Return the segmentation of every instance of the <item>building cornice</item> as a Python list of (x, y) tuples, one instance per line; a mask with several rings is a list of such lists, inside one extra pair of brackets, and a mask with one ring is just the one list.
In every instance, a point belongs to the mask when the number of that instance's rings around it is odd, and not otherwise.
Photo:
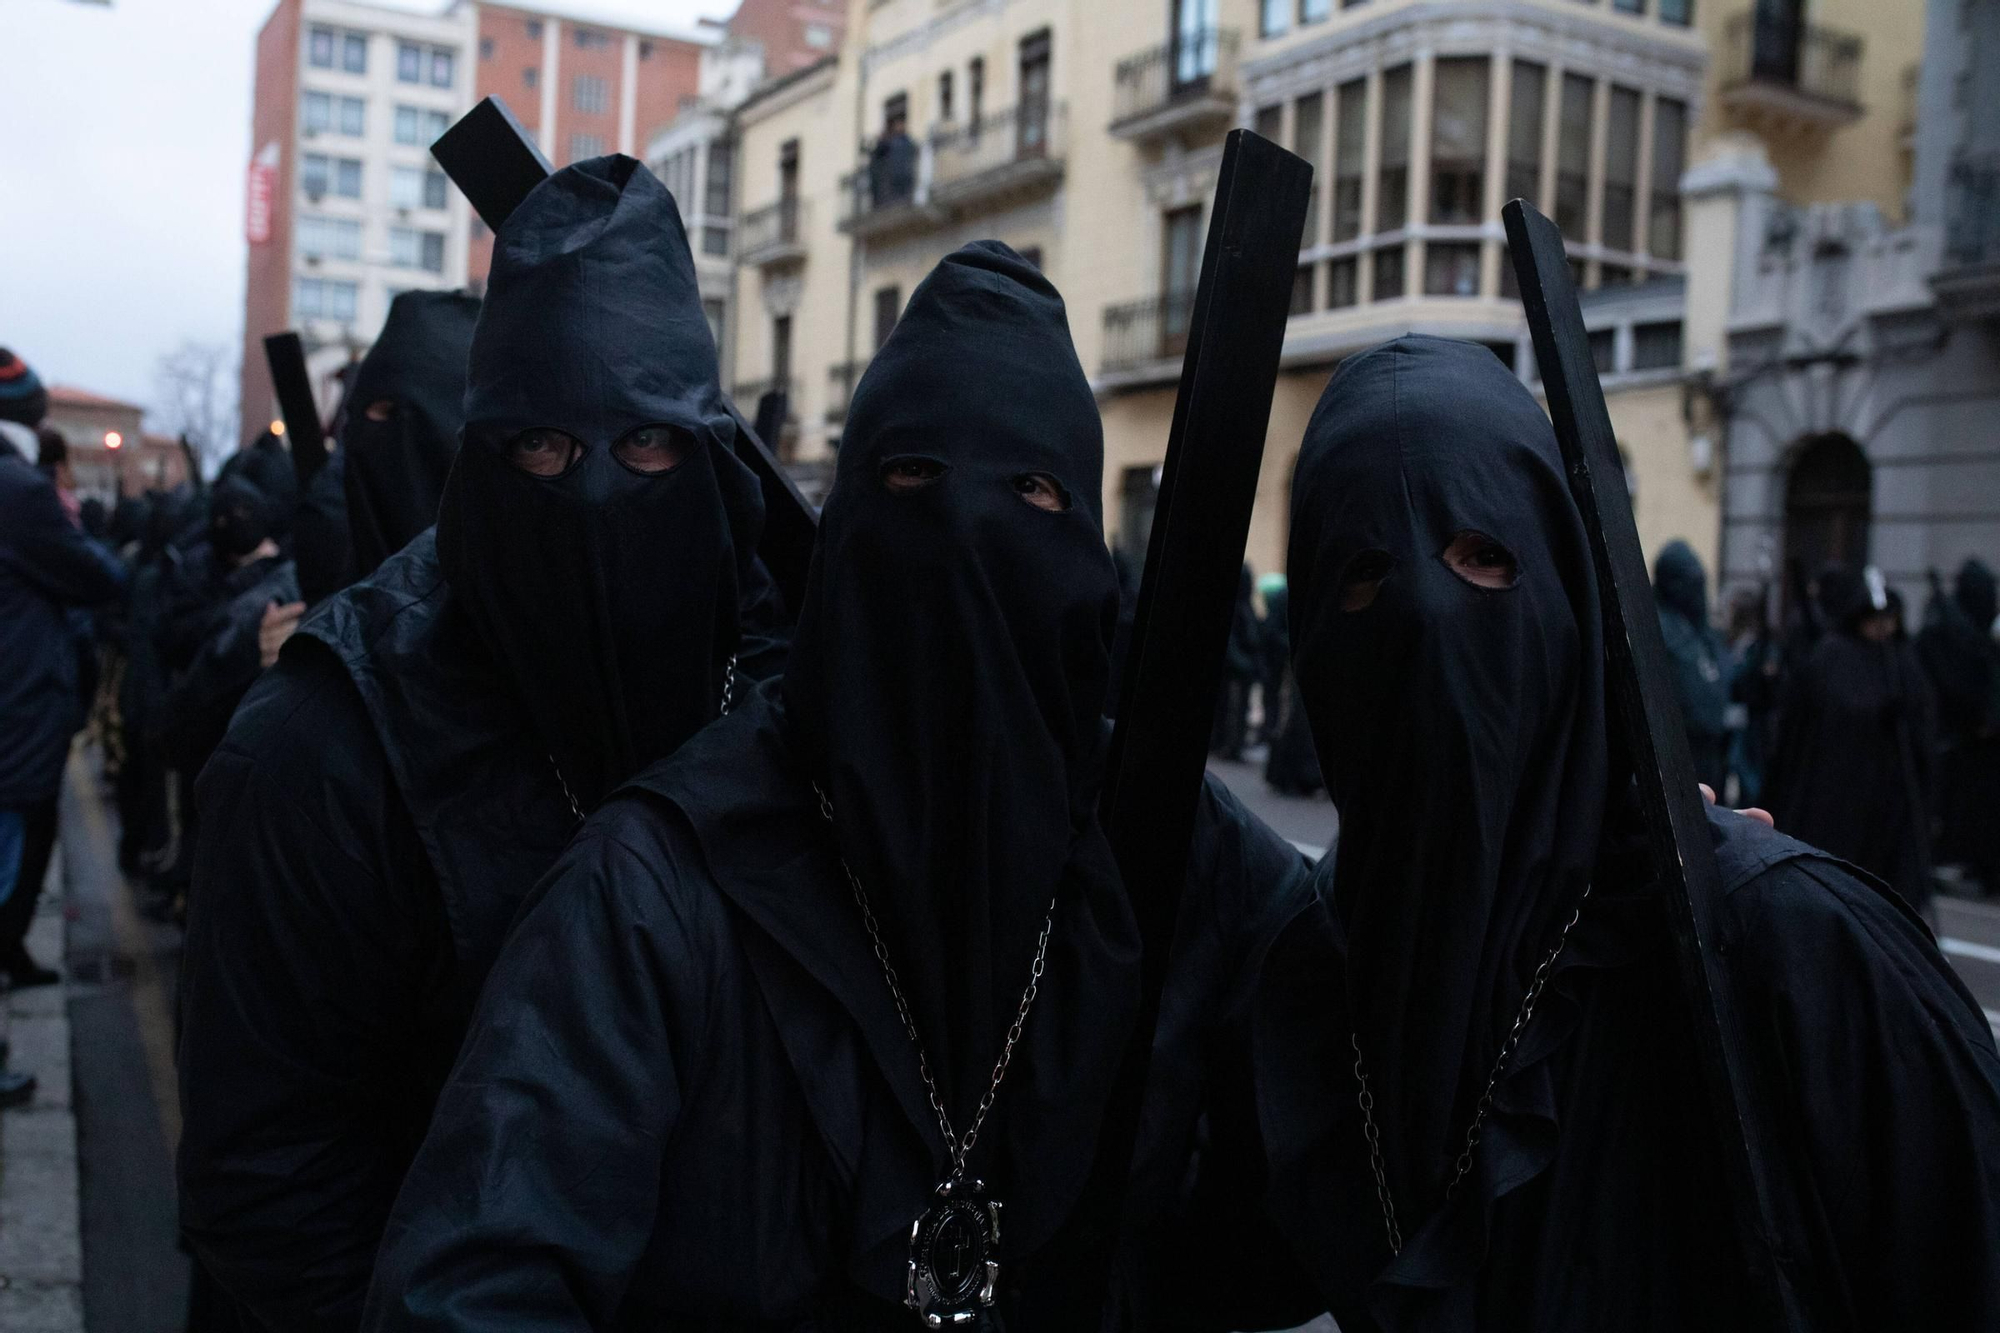
[(838, 56), (830, 55), (812, 65), (766, 84), (755, 91), (736, 111), (737, 122), (745, 126), (752, 125), (790, 108), (831, 88), (837, 74)]
[(924, 49), (940, 38), (964, 26), (1003, 12), (1014, 0), (945, 0), (938, 13), (896, 36), (865, 48), (860, 55), (861, 71), (864, 80), (880, 65)]

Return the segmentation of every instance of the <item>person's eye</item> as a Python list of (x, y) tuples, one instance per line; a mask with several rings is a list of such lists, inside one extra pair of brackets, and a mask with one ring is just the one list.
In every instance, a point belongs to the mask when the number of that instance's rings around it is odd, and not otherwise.
[(583, 452), (583, 443), (563, 432), (549, 428), (531, 428), (513, 437), (506, 446), (506, 453), (510, 462), (523, 471), (538, 477), (556, 477), (566, 471)]
[(397, 412), (397, 405), (393, 399), (379, 399), (368, 404), (363, 414), (370, 422), (386, 422), (392, 420)]
[(1467, 530), (1456, 535), (1441, 556), (1447, 566), (1458, 576), (1474, 586), (1491, 589), (1502, 589), (1514, 587), (1519, 577), (1518, 563), (1512, 552), (1502, 544), (1483, 533)]
[(1350, 558), (1342, 572), (1340, 583), (1340, 609), (1344, 612), (1360, 611), (1371, 605), (1395, 566), (1395, 558), (1385, 551), (1371, 548), (1357, 553)]
[(692, 450), (693, 438), (685, 431), (667, 425), (648, 425), (627, 433), (614, 444), (613, 453), (619, 462), (635, 471), (648, 474), (664, 473), (678, 466)]
[(911, 493), (932, 485), (944, 475), (945, 465), (938, 460), (920, 456), (900, 456), (885, 460), (880, 467), (880, 474), (885, 488), (894, 494)]
[(1070, 509), (1070, 499), (1064, 488), (1053, 477), (1039, 473), (1027, 473), (1014, 478), (1012, 484), (1017, 494), (1030, 505), (1049, 512), (1061, 512)]

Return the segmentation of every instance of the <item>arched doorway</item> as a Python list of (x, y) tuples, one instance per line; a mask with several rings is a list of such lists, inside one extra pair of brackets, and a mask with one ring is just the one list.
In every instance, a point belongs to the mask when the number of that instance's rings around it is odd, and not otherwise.
[(1870, 463), (1858, 445), (1848, 436), (1836, 433), (1806, 439), (1798, 447), (1786, 482), (1784, 548), (1787, 566), (1811, 577), (1827, 564), (1838, 562), (1857, 569), (1868, 561), (1872, 479)]

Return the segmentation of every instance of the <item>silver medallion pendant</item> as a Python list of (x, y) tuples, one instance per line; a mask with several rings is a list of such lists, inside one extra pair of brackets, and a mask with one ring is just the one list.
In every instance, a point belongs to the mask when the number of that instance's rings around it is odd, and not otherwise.
[(905, 1303), (922, 1317), (926, 1328), (969, 1327), (978, 1324), (980, 1310), (994, 1305), (998, 1273), (1001, 1203), (986, 1196), (984, 1182), (959, 1176), (938, 1186), (935, 1203), (913, 1223)]

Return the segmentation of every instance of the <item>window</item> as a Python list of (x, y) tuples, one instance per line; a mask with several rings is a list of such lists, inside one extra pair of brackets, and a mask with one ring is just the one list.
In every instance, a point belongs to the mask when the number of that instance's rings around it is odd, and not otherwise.
[(312, 28), (308, 36), (308, 63), (315, 68), (331, 69), (335, 67), (337, 36), (332, 30), (324, 28)]
[(397, 78), (399, 82), (416, 84), (423, 82), (424, 60), (425, 55), (424, 48), (414, 43), (400, 42), (397, 49)]
[(1481, 245), (1476, 242), (1463, 243), (1431, 241), (1426, 247), (1425, 270), (1425, 294), (1435, 296), (1473, 297), (1479, 294), (1481, 258)]
[(1614, 250), (1631, 251), (1635, 245), (1635, 207), (1639, 128), (1640, 95), (1637, 91), (1613, 85), (1609, 91), (1604, 179), (1604, 198), (1601, 225), (1601, 243)]
[(877, 289), (874, 295), (874, 347), (878, 351), (885, 345), (899, 318), (901, 306), (900, 286), (891, 285)]
[(603, 77), (579, 73), (573, 80), (572, 105), (577, 112), (592, 114), (604, 114), (609, 108), (608, 81)]
[(480, 58), (482, 62), (491, 60), (495, 53), (495, 44), (493, 38), (481, 38), (479, 45)]
[(576, 48), (585, 50), (606, 48), (610, 43), (609, 35), (591, 28), (578, 26), (573, 29), (573, 38)]
[(444, 233), (405, 227), (391, 227), (390, 232), (390, 263), (399, 267), (419, 268), (434, 273), (442, 273), (444, 265)]
[(1331, 0), (1299, 0), (1298, 15), (1300, 24), (1304, 25), (1324, 20), (1329, 16), (1331, 9)]
[(1021, 40), (1018, 56), (1018, 78), (1019, 100), (1016, 113), (1017, 155), (1024, 158), (1039, 156), (1047, 150), (1050, 118), (1052, 44), (1050, 33), (1044, 29)]
[(1364, 159), (1366, 148), (1366, 79), (1354, 79), (1336, 88), (1336, 120), (1333, 195), (1333, 239), (1336, 243), (1353, 239), (1361, 233)]
[(1566, 73), (1562, 79), (1558, 130), (1555, 222), (1566, 237), (1580, 241), (1586, 237), (1589, 171), (1593, 116), (1594, 84), (1588, 77)]
[(723, 300), (715, 298), (707, 298), (702, 301), (703, 312), (713, 339), (718, 349), (722, 344), (727, 306)]
[(440, 209), (447, 207), (447, 178), (444, 172), (440, 170), (427, 168), (424, 172), (423, 187), (423, 206), (427, 208)]
[(938, 116), (941, 121), (948, 122), (954, 119), (954, 73), (950, 69), (939, 73), (937, 85)]
[(541, 40), (544, 34), (544, 26), (542, 20), (530, 18), (525, 20), (525, 30), (528, 40)]
[(307, 134), (336, 131), (349, 137), (361, 137), (365, 132), (365, 99), (353, 97), (336, 97), (325, 93), (307, 92), (302, 97), (302, 124)]
[(524, 87), (528, 89), (537, 89), (539, 82), (539, 67), (525, 67), (522, 71), (522, 82)]
[(341, 67), (346, 72), (361, 74), (366, 72), (368, 40), (365, 34), (349, 33), (343, 35), (341, 45)]
[(803, 28), (803, 39), (806, 45), (812, 48), (823, 50), (833, 47), (834, 39), (832, 28), (824, 24), (808, 23)]
[(341, 134), (352, 137), (362, 137), (365, 133), (365, 119), (366, 103), (364, 98), (344, 97), (338, 100), (339, 126)]
[(305, 133), (310, 134), (328, 131), (331, 127), (333, 99), (325, 93), (307, 92), (302, 97), (302, 125)]
[(792, 321), (790, 315), (773, 318), (772, 327), (772, 351), (771, 370), (774, 390), (785, 391), (789, 384), (791, 368), (791, 349)]
[(1619, 12), (1634, 14), (1643, 14), (1645, 6), (1645, 0), (1612, 0), (1612, 8)]
[(1477, 224), (1483, 217), (1490, 64), (1484, 57), (1438, 59), (1434, 65), (1430, 222), (1441, 224)]
[(1525, 61), (1515, 61), (1512, 68), (1505, 192), (1507, 199), (1522, 198), (1533, 204), (1539, 201), (1541, 180), (1540, 159), (1545, 116), (1546, 71), (1545, 66)]
[(1270, 105), (1257, 109), (1253, 121), (1254, 132), (1274, 143), (1282, 140), (1283, 105)]
[(1203, 211), (1201, 205), (1191, 205), (1166, 212), (1163, 218), (1162, 313), (1160, 355), (1166, 356), (1178, 355), (1185, 351), (1202, 259), (1204, 239), (1202, 233)]
[[(1384, 72), (1382, 76), (1382, 119), (1379, 158), (1376, 232), (1396, 231), (1404, 227), (1408, 219), (1409, 172), (1412, 98), (1412, 67), (1406, 64)], [(1401, 294), (1399, 270), (1397, 295)]]
[(453, 85), (455, 72), (455, 53), (450, 50), (442, 48), (435, 48), (430, 52), (429, 81), (432, 86), (440, 88), (449, 88)]
[(1594, 367), (1600, 376), (1616, 372), (1616, 341), (1614, 329), (1607, 328), (1589, 331), (1588, 336)]
[(332, 218), (311, 215), (301, 215), (296, 233), (298, 249), (302, 256), (315, 258), (360, 259), (361, 225), (360, 220)]
[(423, 208), (441, 209), (447, 206), (446, 176), (440, 170), (410, 166), (393, 166), (391, 170), (390, 202), (394, 207), (406, 209)]
[(710, 256), (725, 257), (729, 254), (729, 230), (723, 225), (705, 225), (702, 230), (701, 248), (703, 253)]
[(779, 197), (782, 202), (794, 203), (798, 195), (800, 151), (800, 142), (797, 138), (785, 141), (780, 147), (779, 162)]
[(1683, 171), (1687, 131), (1686, 103), (1666, 98), (1656, 98), (1654, 107), (1649, 214), (1648, 246), (1653, 256), (1676, 261), (1682, 256), (1682, 219), (1679, 183)]
[(1314, 308), (1314, 287), (1316, 275), (1314, 266), (1308, 264), (1296, 268), (1288, 314), (1298, 315), (1311, 313)]
[(1314, 183), (1302, 236), (1302, 247), (1315, 246), (1319, 240), (1319, 174), (1323, 166), (1324, 95), (1318, 91), (1297, 99), (1294, 107), (1293, 130), (1293, 151), (1314, 167)]
[(301, 158), (301, 186), (308, 197), (315, 200), (330, 194), (337, 197), (360, 199), (362, 164), (357, 159), (335, 158), (323, 154), (307, 153)]
[(395, 109), (394, 126), (394, 141), (399, 144), (413, 146), (426, 146), (433, 142), (449, 128), (450, 118), (446, 112), (398, 104)]
[(1633, 270), (1626, 266), (1607, 263), (1601, 263), (1599, 270), (1598, 287), (1607, 287), (1629, 285), (1633, 280)]
[(1262, 0), (1260, 11), (1260, 36), (1267, 38), (1274, 37), (1285, 32), (1288, 26), (1289, 14), (1289, 0)]
[(885, 99), (883, 106), (883, 132), (885, 136), (907, 133), (908, 121), (908, 97), (906, 93), (898, 92)]
[(1663, 24), (1682, 26), (1688, 26), (1691, 22), (1693, 6), (1693, 0), (1658, 0), (1658, 17)]
[(1683, 324), (1676, 320), (1636, 325), (1633, 330), (1633, 370), (1678, 369), (1682, 361)]
[(358, 284), (354, 282), (301, 277), (295, 280), (293, 295), (294, 316), (301, 318), (324, 318), (344, 322), (355, 320), (358, 303)]
[(602, 156), (606, 153), (606, 142), (604, 136), (591, 134), (573, 134), (570, 140), (570, 158), (571, 162)]
[(1328, 298), (1327, 305), (1332, 309), (1350, 307), (1356, 304), (1358, 299), (1358, 261), (1354, 256), (1332, 261), (1327, 265)]
[(1399, 244), (1394, 246), (1376, 251), (1373, 256), (1373, 300), (1380, 301), (1401, 298), (1405, 293), (1405, 247)]
[(725, 218), (730, 215), (733, 184), (733, 143), (725, 139), (711, 143), (708, 154), (707, 173), (704, 185), (704, 213), (710, 218)]
[(968, 62), (968, 117), (970, 128), (975, 131), (979, 128), (982, 119), (984, 82), (984, 58), (974, 57)]

